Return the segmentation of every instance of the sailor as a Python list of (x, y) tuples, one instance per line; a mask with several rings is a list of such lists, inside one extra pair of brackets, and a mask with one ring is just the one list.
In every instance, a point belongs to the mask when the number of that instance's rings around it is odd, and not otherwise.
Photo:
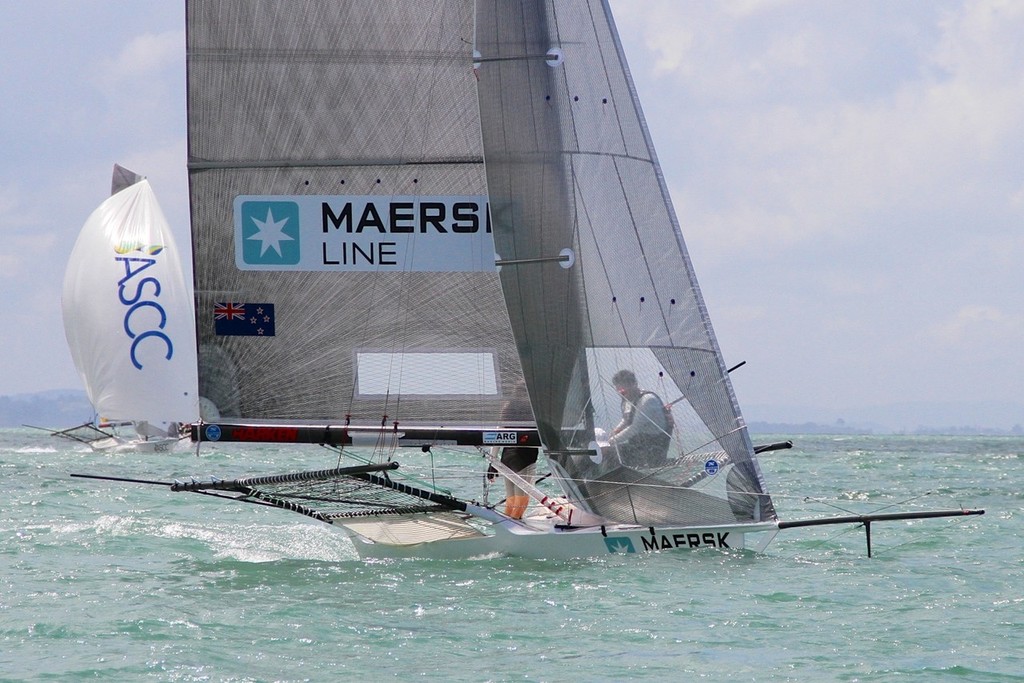
[[(502, 449), (500, 462), (532, 484), (539, 452), (539, 447), (510, 446)], [(501, 417), (503, 423), (511, 423), (516, 420), (522, 420), (524, 416), (533, 415), (525, 382), (520, 380), (513, 389), (509, 399), (502, 408)], [(505, 514), (514, 519), (521, 519), (529, 503), (529, 495), (512, 481), (505, 479), (506, 494), (505, 505)]]
[(631, 370), (621, 369), (612, 377), (612, 384), (621, 397), (622, 419), (613, 431), (608, 443), (617, 450), (620, 462), (627, 467), (659, 467), (665, 465), (673, 427), (670, 410), (656, 393), (640, 389), (635, 375)]

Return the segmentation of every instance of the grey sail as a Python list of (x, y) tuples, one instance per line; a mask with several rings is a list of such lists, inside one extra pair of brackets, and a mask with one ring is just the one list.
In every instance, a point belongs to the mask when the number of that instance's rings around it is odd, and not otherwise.
[(494, 248), (489, 225), (472, 52), (473, 8), (466, 0), (440, 0), (426, 9), (417, 1), (188, 0), (187, 7), (188, 151), (199, 345), (200, 389), (205, 416), (270, 421), (349, 421), (353, 424), (497, 424), (504, 398), (522, 376), (494, 263)]
[[(524, 1), (478, 0), (476, 38), (481, 123), (496, 250), (504, 262), (500, 276), (541, 439), (551, 459), (561, 468), (566, 488), (593, 511), (617, 522), (707, 524), (771, 520), (775, 517), (667, 191), (607, 4), (599, 0)], [(615, 448), (600, 445), (594, 429), (610, 430), (622, 417), (622, 401), (611, 381), (618, 370), (632, 370), (641, 386), (671, 405), (670, 446), (659, 464), (625, 462)]]
[(111, 185), (111, 195), (116, 194), (122, 190), (135, 184), (145, 179), (144, 176), (138, 174), (115, 163), (113, 170)]

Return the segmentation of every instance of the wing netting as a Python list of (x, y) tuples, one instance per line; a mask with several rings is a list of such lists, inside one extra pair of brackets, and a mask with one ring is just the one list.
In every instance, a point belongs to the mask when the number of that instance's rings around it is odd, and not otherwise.
[(326, 522), (341, 519), (460, 510), (465, 508), (465, 503), (448, 495), (415, 487), (393, 480), (387, 472), (398, 467), (398, 463), (338, 468), (258, 477), (246, 477), (230, 480), (212, 479), (205, 481), (175, 482), (171, 488), (176, 491), (223, 495), (242, 500), (246, 499), (299, 513)]

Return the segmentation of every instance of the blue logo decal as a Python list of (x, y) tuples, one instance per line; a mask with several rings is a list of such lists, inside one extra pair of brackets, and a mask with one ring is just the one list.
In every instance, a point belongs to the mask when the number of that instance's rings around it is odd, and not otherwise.
[[(162, 331), (168, 319), (167, 313), (159, 301), (155, 300), (159, 295), (162, 287), (159, 278), (160, 265), (155, 256), (163, 252), (163, 247), (158, 245), (149, 246), (122, 244), (115, 246), (114, 253), (127, 253), (134, 251), (151, 254), (155, 258), (147, 258), (135, 256), (119, 256), (113, 259), (124, 267), (125, 276), (118, 281), (118, 300), (127, 308), (123, 320), (123, 328), (127, 337), (132, 340), (129, 352), (129, 358), (136, 369), (143, 370), (143, 361), (139, 359), (138, 348), (141, 342), (152, 339), (157, 342), (156, 350), (144, 355), (156, 354), (156, 359), (162, 355), (165, 360), (171, 360), (173, 356), (173, 343), (169, 336)], [(147, 311), (150, 324), (155, 324), (157, 329), (138, 331), (138, 326), (145, 326), (145, 321), (133, 323), (131, 319), (133, 314), (140, 309)], [(133, 279), (154, 265), (158, 272), (148, 274), (138, 280)], [(151, 285), (153, 299), (142, 298), (150, 294), (146, 289), (146, 284)], [(154, 318), (150, 309), (155, 310), (159, 317)], [(143, 318), (147, 318), (147, 314), (143, 312)], [(162, 353), (165, 347), (167, 353)], [(147, 343), (147, 347), (153, 346)]]
[(242, 236), (243, 240), (242, 260), (247, 264), (260, 265), (297, 265), (300, 259), (299, 222), (299, 208), (297, 203), (290, 201), (243, 201), (240, 207)]
[(518, 443), (516, 432), (483, 432), (482, 440), (485, 445), (499, 444), (510, 445), (514, 445)]
[(636, 552), (632, 542), (628, 537), (610, 538), (606, 537), (604, 540), (610, 553), (617, 554), (634, 553)]
[(222, 432), (221, 428), (217, 425), (207, 425), (205, 432), (207, 440), (212, 441), (217, 441), (221, 438)]
[(716, 474), (719, 470), (719, 464), (715, 459), (710, 459), (705, 462), (704, 468), (706, 473), (712, 476)]

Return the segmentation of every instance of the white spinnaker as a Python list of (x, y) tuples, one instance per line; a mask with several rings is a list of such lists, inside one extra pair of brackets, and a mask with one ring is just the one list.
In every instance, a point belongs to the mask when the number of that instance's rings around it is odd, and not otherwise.
[(184, 278), (180, 256), (167, 222), (148, 181), (143, 180), (120, 191), (103, 202), (87, 219), (72, 251), (65, 275), (62, 304), (65, 332), (72, 356), (96, 413), (107, 419), (187, 422), (198, 419), (197, 364), (192, 289)]

